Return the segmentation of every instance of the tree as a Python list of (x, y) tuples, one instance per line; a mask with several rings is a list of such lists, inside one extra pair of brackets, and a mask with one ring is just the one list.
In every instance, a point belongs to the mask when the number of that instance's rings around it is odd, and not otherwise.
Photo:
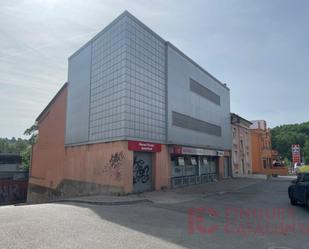
[(19, 154), (24, 150), (26, 149), (29, 144), (28, 140), (19, 138), (18, 139), (12, 138), (13, 139), (4, 138), (0, 138), (0, 153), (14, 153)]
[(37, 139), (37, 134), (38, 126), (36, 123), (29, 128), (25, 130), (24, 135), (30, 136), (30, 138), (28, 139), (24, 139), (12, 137), (11, 139), (7, 138), (0, 138), (0, 153), (13, 153), (18, 154), (22, 156), (22, 164), (24, 168), (25, 169), (29, 169), (31, 160), (32, 146), (36, 141)]
[(32, 145), (36, 143), (37, 139), (37, 133), (38, 127), (37, 122), (30, 127), (24, 131), (24, 135), (30, 136), (30, 138), (28, 140), (28, 146), (22, 150), (21, 157), (22, 155), (22, 162), (24, 169), (29, 169), (31, 163), (32, 149)]
[(309, 139), (307, 139), (305, 143), (304, 147), (302, 151), (304, 155), (306, 164), (309, 165)]
[(34, 124), (29, 128), (24, 131), (24, 135), (30, 136), (30, 137), (28, 141), (29, 141), (31, 145), (32, 144), (36, 143), (37, 138), (37, 134), (38, 126), (36, 122), (35, 124)]
[(291, 145), (294, 144), (300, 144), (302, 150), (303, 148), (304, 150), (305, 143), (309, 138), (309, 122), (304, 122), (306, 123), (299, 124), (287, 125), (283, 125), (276, 127), (271, 130), (272, 138), (272, 145), (273, 149), (277, 150), (282, 157), (287, 159), (291, 161), (292, 157), (291, 150)]
[(29, 170), (31, 162), (32, 148), (32, 147), (33, 146), (29, 145), (21, 152), (22, 160), (23, 169), (25, 170)]

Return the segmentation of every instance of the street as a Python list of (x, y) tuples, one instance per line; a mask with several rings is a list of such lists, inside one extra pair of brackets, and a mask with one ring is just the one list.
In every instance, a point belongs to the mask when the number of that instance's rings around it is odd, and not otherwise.
[[(122, 205), (94, 205), (79, 203), (56, 203), (18, 206), (6, 206), (0, 207), (0, 248), (146, 248), (196, 248), (227, 249), (240, 248), (253, 249), (257, 248), (286, 249), (309, 249), (309, 218), (308, 211), (303, 207), (290, 205), (287, 193), (290, 179), (273, 179), (269, 180), (254, 180), (249, 184), (237, 190), (229, 189), (222, 191), (204, 194), (201, 190), (198, 195), (190, 194), (188, 189), (177, 190), (183, 192), (183, 198), (173, 202), (163, 201)], [(197, 186), (202, 190), (207, 188), (208, 184)]]

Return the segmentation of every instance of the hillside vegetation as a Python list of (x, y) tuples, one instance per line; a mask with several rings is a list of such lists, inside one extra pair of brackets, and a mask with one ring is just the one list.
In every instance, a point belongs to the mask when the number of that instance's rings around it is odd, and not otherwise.
[(272, 145), (273, 149), (278, 150), (280, 154), (283, 158), (288, 158), (290, 161), (292, 156), (291, 153), (291, 144), (300, 144), (301, 148), (301, 153), (305, 158), (307, 164), (309, 164), (309, 122), (303, 122), (305, 123), (288, 125), (283, 125), (276, 127), (271, 130), (272, 138)]

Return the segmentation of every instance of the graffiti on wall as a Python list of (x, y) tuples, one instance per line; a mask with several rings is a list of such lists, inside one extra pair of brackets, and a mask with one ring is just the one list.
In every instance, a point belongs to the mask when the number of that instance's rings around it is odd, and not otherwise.
[(150, 179), (150, 170), (149, 165), (145, 163), (145, 161), (136, 157), (134, 157), (133, 172), (133, 182), (134, 184), (141, 183), (147, 183)]
[(26, 200), (27, 196), (27, 181), (0, 181), (0, 205), (3, 204), (9, 204), (13, 203), (22, 202)]
[(115, 180), (120, 181), (121, 179), (121, 169), (123, 161), (125, 158), (125, 156), (123, 152), (121, 151), (122, 152), (117, 152), (112, 154), (109, 161), (103, 168), (103, 173), (106, 174), (107, 174)]

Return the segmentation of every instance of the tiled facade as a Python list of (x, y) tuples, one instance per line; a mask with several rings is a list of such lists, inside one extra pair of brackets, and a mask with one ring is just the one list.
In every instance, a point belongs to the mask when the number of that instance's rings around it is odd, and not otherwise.
[(127, 16), (117, 22), (93, 41), (92, 46), (91, 80), (90, 103), (90, 134), (89, 141), (104, 140), (119, 137), (138, 137), (146, 139), (164, 141), (165, 139), (165, 107), (166, 101), (165, 90), (166, 86), (165, 77), (165, 55), (164, 42), (143, 27), (133, 19)]
[[(123, 14), (82, 48), (69, 58), (69, 88), (83, 94), (89, 94), (89, 114), (80, 112), (78, 109), (74, 110), (68, 109), (68, 114), (66, 144), (76, 144), (88, 142), (119, 140), (126, 138), (140, 138), (146, 140), (166, 142), (166, 69), (165, 41), (151, 31), (129, 14)], [(90, 74), (90, 79), (83, 82), (90, 85), (89, 90), (84, 86), (76, 90), (76, 78), (80, 78), (80, 67), (74, 67), (77, 62), (85, 59), (83, 53), (88, 50), (87, 55), (91, 63), (85, 67), (89, 68), (84, 74)], [(89, 117), (88, 125), (81, 126), (77, 132), (70, 134), (71, 127), (77, 125), (73, 120), (76, 116)], [(72, 103), (78, 94), (68, 96), (68, 102)], [(88, 101), (86, 98), (80, 105), (88, 105)], [(89, 134), (81, 139), (79, 134)]]
[(126, 63), (126, 74), (128, 103), (128, 107), (126, 113), (126, 135), (130, 137), (142, 138), (148, 140), (165, 142), (166, 136), (165, 130), (166, 114), (165, 108), (166, 104), (166, 89), (165, 66), (165, 42), (150, 32), (132, 18), (127, 18), (126, 31), (127, 29), (126, 42), (127, 46)]
[(89, 140), (93, 141), (122, 136), (124, 135), (124, 131), (126, 104), (125, 71), (126, 46), (125, 41), (125, 20), (119, 20), (113, 27), (108, 29), (92, 43), (91, 62), (91, 78), (90, 82), (91, 86), (90, 93), (90, 111)]

